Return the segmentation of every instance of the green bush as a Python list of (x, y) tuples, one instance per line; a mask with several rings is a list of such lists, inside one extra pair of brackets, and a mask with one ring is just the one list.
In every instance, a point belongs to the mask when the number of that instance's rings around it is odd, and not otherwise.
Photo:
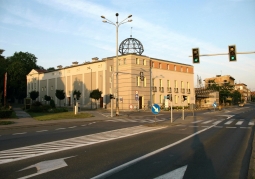
[(0, 110), (0, 118), (10, 118), (12, 114), (12, 110)]
[(58, 108), (50, 109), (49, 112), (56, 113), (64, 112), (68, 112), (68, 109), (63, 107)]
[(36, 101), (31, 105), (34, 106), (42, 106), (42, 103), (38, 101)]
[(56, 108), (55, 103), (55, 101), (54, 100), (50, 100), (50, 104), (51, 108)]
[(44, 110), (42, 106), (31, 106), (31, 108), (27, 110), (30, 112), (44, 112)]
[(12, 121), (0, 121), (0, 125), (7, 125), (15, 123)]

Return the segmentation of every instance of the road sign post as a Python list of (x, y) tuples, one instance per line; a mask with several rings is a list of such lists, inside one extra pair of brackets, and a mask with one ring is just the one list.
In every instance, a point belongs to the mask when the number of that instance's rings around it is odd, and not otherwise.
[(156, 116), (159, 112), (160, 110), (160, 106), (158, 104), (154, 104), (151, 109), (153, 114), (155, 114), (155, 123), (156, 121)]

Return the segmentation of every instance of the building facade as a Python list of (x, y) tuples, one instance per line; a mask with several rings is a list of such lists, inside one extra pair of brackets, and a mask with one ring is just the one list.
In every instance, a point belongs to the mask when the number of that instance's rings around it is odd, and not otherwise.
[(224, 84), (228, 83), (233, 86), (235, 85), (235, 80), (232, 76), (228, 75), (220, 76), (222, 75), (216, 75), (216, 77), (207, 78), (204, 80), (205, 84), (205, 86), (206, 88), (212, 84), (213, 83), (215, 83), (219, 85), (220, 86), (224, 85)]
[[(99, 105), (97, 107), (110, 108), (110, 100), (109, 95), (112, 94), (116, 95), (116, 64), (118, 64), (118, 78), (119, 102), (119, 109), (122, 110), (133, 108), (145, 109), (149, 107), (150, 103), (156, 103), (160, 105), (164, 105), (167, 94), (172, 94), (172, 102), (173, 106), (178, 106), (187, 105), (190, 103), (195, 103), (194, 86), (194, 67), (187, 64), (183, 64), (136, 54), (128, 54), (124, 55), (118, 56), (118, 63), (116, 57), (108, 57), (101, 60), (97, 58), (93, 58), (91, 62), (86, 62), (82, 64), (78, 64), (78, 62), (73, 62), (72, 66), (63, 67), (59, 65), (57, 70), (51, 71), (45, 71), (33, 69), (27, 76), (27, 96), (32, 91), (39, 91), (38, 101), (44, 102), (44, 96), (46, 95), (55, 100), (56, 105), (69, 106), (73, 105), (74, 100), (73, 93), (75, 89), (81, 92), (81, 97), (79, 101), (81, 106), (90, 108), (92, 106)], [(95, 89), (99, 89), (102, 93), (102, 97), (97, 104), (89, 98), (90, 92)], [(64, 90), (66, 97), (65, 99), (59, 102), (55, 95), (56, 90)], [(182, 99), (183, 94), (187, 96), (187, 100), (183, 103)], [(140, 72), (143, 72), (144, 80), (140, 80)], [(138, 98), (134, 98), (137, 94)], [(113, 100), (115, 106), (115, 100)]]
[(248, 89), (246, 84), (242, 83), (238, 83), (240, 84), (235, 84), (235, 90), (239, 91), (241, 94), (241, 102), (242, 102), (246, 103), (249, 99), (249, 89)]

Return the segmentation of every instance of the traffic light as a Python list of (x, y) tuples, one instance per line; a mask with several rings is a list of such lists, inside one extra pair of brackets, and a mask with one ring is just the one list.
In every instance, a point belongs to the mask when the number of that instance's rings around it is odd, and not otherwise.
[(183, 101), (187, 100), (187, 96), (185, 95), (183, 95)]
[(110, 99), (114, 99), (114, 98), (113, 94), (110, 94)]
[(199, 48), (194, 48), (193, 47), (192, 52), (193, 63), (200, 63), (199, 54)]
[(231, 45), (228, 47), (229, 51), (229, 60), (230, 62), (235, 61), (237, 61), (236, 56), (236, 49), (235, 45)]
[(172, 101), (172, 94), (167, 94), (167, 99), (171, 101)]
[(143, 81), (144, 81), (144, 79), (143, 72), (140, 72), (140, 80)]

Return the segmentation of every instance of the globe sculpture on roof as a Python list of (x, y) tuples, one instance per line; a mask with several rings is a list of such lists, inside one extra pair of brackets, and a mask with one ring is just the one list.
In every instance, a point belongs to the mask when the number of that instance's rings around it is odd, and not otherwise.
[(119, 47), (119, 51), (122, 55), (126, 54), (130, 54), (134, 53), (140, 55), (144, 52), (143, 46), (142, 43), (138, 40), (134, 38), (130, 37), (131, 38), (128, 38), (122, 41)]

